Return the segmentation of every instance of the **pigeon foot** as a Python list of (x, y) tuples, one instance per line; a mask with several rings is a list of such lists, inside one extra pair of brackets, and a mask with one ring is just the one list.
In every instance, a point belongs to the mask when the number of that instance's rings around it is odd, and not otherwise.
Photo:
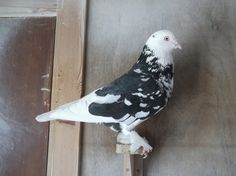
[(145, 158), (147, 157), (148, 153), (150, 153), (152, 151), (152, 147), (151, 147), (146, 139), (142, 137), (135, 131), (131, 131), (130, 134), (126, 135), (122, 133), (119, 133), (117, 137), (117, 142), (121, 143), (122, 144), (128, 144), (130, 145), (129, 152), (132, 154), (139, 154)]
[(142, 158), (146, 158), (149, 152), (150, 153), (152, 151), (152, 147), (151, 147), (146, 139), (140, 136), (137, 132), (133, 131), (130, 134), (131, 143), (130, 150), (131, 153), (136, 152), (136, 151), (141, 150), (141, 155), (144, 157)]

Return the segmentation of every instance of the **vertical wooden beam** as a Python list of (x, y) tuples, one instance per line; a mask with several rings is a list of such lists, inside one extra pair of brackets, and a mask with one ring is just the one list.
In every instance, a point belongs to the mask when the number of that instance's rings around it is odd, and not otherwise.
[[(85, 36), (86, 14), (86, 0), (66, 0), (61, 2), (57, 14), (55, 49), (53, 73), (52, 91), (51, 108), (53, 109), (60, 105), (79, 98), (81, 97), (84, 59), (84, 44)], [(48, 163), (47, 176), (78, 176), (79, 172), (80, 131), (80, 123), (64, 123), (56, 121), (50, 123), (49, 147), (48, 156)]]
[(131, 155), (127, 153), (124, 153), (124, 158), (123, 175), (126, 176), (143, 176), (143, 158), (139, 155)]
[(118, 143), (117, 145), (116, 143), (116, 153), (121, 154), (123, 154), (124, 158), (122, 159), (124, 159), (123, 173), (124, 176), (143, 176), (143, 159), (140, 155), (142, 151), (140, 149), (138, 150), (134, 153), (130, 153), (130, 145), (122, 144)]
[(124, 156), (124, 165), (123, 169), (124, 168), (123, 172), (124, 174), (122, 175), (127, 176), (134, 176), (134, 169), (133, 171), (134, 167), (134, 155), (131, 155), (127, 153), (125, 153)]
[(134, 176), (143, 176), (143, 160), (142, 156), (138, 155), (135, 155), (133, 160), (134, 164), (133, 169)]
[(124, 153), (124, 165), (123, 169), (124, 168), (123, 172), (124, 174), (122, 175), (127, 176), (143, 176), (143, 158), (139, 155), (131, 155), (127, 153)]

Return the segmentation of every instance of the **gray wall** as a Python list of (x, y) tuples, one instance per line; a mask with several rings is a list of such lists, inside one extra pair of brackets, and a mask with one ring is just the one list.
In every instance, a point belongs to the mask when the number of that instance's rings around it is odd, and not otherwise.
[[(184, 0), (171, 0), (167, 1), (155, 0), (144, 1), (140, 0), (89, 0), (88, 25), (87, 63), (86, 78), (86, 94), (99, 87), (111, 81), (129, 69), (136, 60), (148, 36), (153, 32), (160, 29), (168, 29), (172, 30), (184, 49), (175, 53), (175, 85), (173, 97), (165, 110), (160, 113), (154, 118), (142, 124), (143, 133), (154, 147), (153, 151), (144, 162), (144, 170), (145, 176), (217, 176), (236, 176), (236, 81), (235, 77), (236, 65), (236, 19), (236, 0), (200, 0), (196, 1)], [(122, 176), (122, 156), (115, 154), (115, 148), (116, 134), (102, 125), (85, 124), (84, 128), (83, 141), (82, 172), (83, 176)]]

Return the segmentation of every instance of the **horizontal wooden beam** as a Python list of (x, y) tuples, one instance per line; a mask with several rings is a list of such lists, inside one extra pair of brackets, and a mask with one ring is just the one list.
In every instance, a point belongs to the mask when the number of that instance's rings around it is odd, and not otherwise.
[(47, 17), (56, 16), (56, 11), (53, 9), (48, 9), (32, 8), (16, 7), (8, 7), (0, 6), (0, 17), (34, 17), (45, 16)]
[(16, 17), (35, 16), (56, 16), (56, 11), (60, 8), (62, 7), (57, 4), (62, 0), (37, 0), (39, 1), (31, 0), (1, 0), (0, 3), (0, 17)]

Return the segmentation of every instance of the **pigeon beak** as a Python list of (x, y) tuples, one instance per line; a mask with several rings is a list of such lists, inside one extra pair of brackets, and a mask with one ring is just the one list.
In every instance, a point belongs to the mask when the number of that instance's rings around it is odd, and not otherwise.
[(181, 45), (177, 42), (174, 42), (175, 48), (178, 49), (182, 50), (182, 49)]

